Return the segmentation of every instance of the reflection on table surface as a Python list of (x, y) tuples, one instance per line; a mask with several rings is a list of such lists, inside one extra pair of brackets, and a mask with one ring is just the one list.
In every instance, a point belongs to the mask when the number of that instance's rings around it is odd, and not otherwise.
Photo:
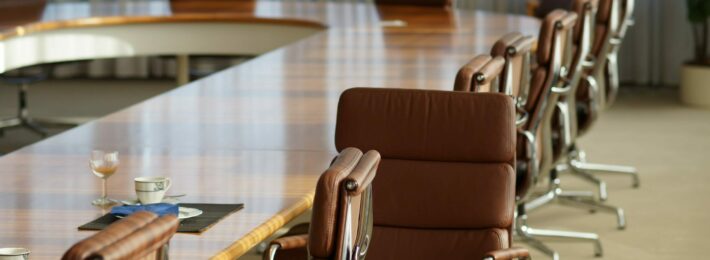
[[(100, 192), (100, 181), (91, 174), (87, 160), (92, 149), (114, 149), (120, 152), (121, 166), (108, 183), (109, 194), (118, 198), (132, 198), (133, 194), (133, 178), (137, 176), (167, 176), (173, 179), (172, 192), (188, 194), (182, 201), (209, 203), (245, 203), (245, 209), (226, 218), (201, 235), (176, 234), (171, 243), (171, 255), (176, 259), (202, 259), (218, 254), (219, 258), (232, 258), (240, 255), (289, 220), (310, 206), (316, 180), (335, 154), (333, 140), (337, 101), (341, 91), (354, 86), (388, 87), (451, 90), (457, 69), (476, 54), (486, 53), (497, 38), (512, 30), (537, 35), (538, 22), (532, 18), (458, 10), (448, 11), (436, 8), (396, 7), (377, 8), (370, 4), (250, 1), (232, 6), (225, 1), (120, 1), (118, 5), (99, 1), (77, 2), (17, 1), (0, 3), (0, 13), (11, 12), (8, 6), (22, 2), (35, 8), (22, 7), (24, 14), (2, 22), (4, 28), (40, 21), (38, 26), (56, 21), (72, 26), (71, 21), (88, 17), (120, 16), (130, 22), (130, 16), (174, 18), (200, 12), (207, 17), (234, 15), (317, 22), (328, 26), (326, 30), (263, 55), (244, 63), (32, 145), (0, 158), (0, 244), (30, 248), (33, 259), (56, 259), (72, 244), (92, 233), (76, 231), (77, 227), (105, 213), (89, 204)], [(92, 26), (103, 26), (101, 18), (95, 18)]]

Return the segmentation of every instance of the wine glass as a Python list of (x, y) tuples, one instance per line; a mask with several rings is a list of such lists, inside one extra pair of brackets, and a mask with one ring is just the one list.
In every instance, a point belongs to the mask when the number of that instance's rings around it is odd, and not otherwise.
[(96, 199), (92, 201), (92, 205), (99, 206), (105, 206), (113, 204), (113, 202), (107, 198), (107, 179), (116, 172), (119, 164), (118, 153), (117, 151), (106, 151), (96, 150), (91, 152), (90, 166), (94, 174), (98, 177), (102, 179), (102, 193), (101, 197)]

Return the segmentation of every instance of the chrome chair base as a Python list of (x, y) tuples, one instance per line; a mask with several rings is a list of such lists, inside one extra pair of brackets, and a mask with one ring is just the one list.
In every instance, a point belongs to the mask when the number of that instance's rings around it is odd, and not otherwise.
[(597, 173), (620, 174), (629, 175), (632, 179), (632, 187), (637, 189), (640, 185), (640, 178), (637, 170), (635, 167), (614, 165), (600, 164), (586, 162), (586, 156), (584, 151), (579, 150), (575, 147), (570, 154), (570, 158), (571, 158), (566, 166), (564, 166), (567, 171), (573, 175), (579, 177), (584, 180), (593, 183), (597, 185), (599, 192), (599, 199), (604, 202), (608, 197), (606, 183), (593, 174)]
[(41, 119), (37, 119), (29, 117), (29, 112), (27, 98), (27, 92), (30, 85), (26, 83), (18, 85), (18, 112), (16, 117), (0, 120), (0, 136), (4, 135), (4, 130), (8, 128), (17, 127), (21, 127), (26, 128), (43, 137), (48, 136), (49, 132), (42, 126), (72, 127), (78, 125), (75, 123), (61, 120)]
[[(569, 240), (584, 242), (591, 242), (594, 247), (594, 255), (600, 258), (603, 254), (603, 250), (599, 236), (595, 233), (579, 232), (530, 228), (527, 224), (527, 215), (523, 213), (517, 216), (516, 219), (514, 234), (519, 241), (532, 247), (550, 257), (554, 260), (559, 260), (560, 258), (559, 254), (553, 249), (549, 247), (539, 240), (538, 238)], [(524, 206), (519, 204), (519, 212), (524, 211)]]
[(593, 213), (600, 211), (611, 213), (616, 215), (617, 221), (617, 228), (621, 230), (626, 229), (626, 223), (625, 214), (622, 208), (609, 205), (595, 199), (594, 198), (593, 193), (581, 191), (563, 191), (560, 187), (560, 181), (557, 175), (557, 170), (553, 170), (550, 176), (550, 189), (546, 192), (539, 196), (529, 200), (525, 204), (525, 210), (530, 211), (551, 203), (557, 203), (561, 205), (578, 207), (586, 209)]
[(15, 127), (21, 127), (26, 128), (39, 135), (45, 138), (48, 134), (48, 131), (33, 120), (28, 118), (21, 117), (6, 119), (0, 121), (0, 131), (3, 131), (4, 136), (4, 129)]
[(580, 169), (573, 166), (567, 167), (565, 165), (564, 170), (570, 170), (568, 172), (576, 176), (581, 178), (586, 181), (596, 184), (598, 188), (599, 200), (601, 201), (605, 201), (608, 199), (608, 195), (606, 183), (597, 177), (585, 170)]
[(4, 130), (11, 128), (20, 127), (25, 128), (30, 130), (36, 134), (42, 137), (48, 137), (49, 133), (46, 127), (56, 127), (65, 128), (77, 126), (78, 124), (74, 122), (69, 120), (65, 121), (57, 119), (46, 119), (32, 118), (24, 116), (18, 116), (14, 118), (0, 119), (0, 137), (4, 136)]
[(572, 160), (570, 164), (573, 171), (582, 171), (596, 173), (620, 174), (629, 175), (632, 179), (632, 187), (636, 188), (640, 187), (640, 178), (637, 170), (635, 167), (627, 166), (613, 165), (592, 163), (576, 160)]

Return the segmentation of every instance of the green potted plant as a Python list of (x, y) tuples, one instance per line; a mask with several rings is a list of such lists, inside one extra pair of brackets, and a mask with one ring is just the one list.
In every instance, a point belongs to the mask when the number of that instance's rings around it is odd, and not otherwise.
[(710, 0), (686, 0), (687, 14), (687, 20), (691, 23), (693, 35), (694, 53), (693, 59), (685, 63), (681, 69), (681, 100), (687, 104), (706, 107), (710, 108), (710, 53), (708, 53), (708, 49), (710, 42), (710, 20)]

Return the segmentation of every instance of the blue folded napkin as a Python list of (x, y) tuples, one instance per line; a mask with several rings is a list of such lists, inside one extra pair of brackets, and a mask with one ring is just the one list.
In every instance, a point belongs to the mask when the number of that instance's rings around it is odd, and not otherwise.
[(154, 213), (160, 216), (171, 214), (177, 216), (179, 212), (179, 208), (177, 204), (163, 203), (155, 203), (157, 204), (138, 205), (134, 205), (116, 206), (111, 209), (111, 214), (115, 216), (125, 217), (139, 211), (149, 211)]

